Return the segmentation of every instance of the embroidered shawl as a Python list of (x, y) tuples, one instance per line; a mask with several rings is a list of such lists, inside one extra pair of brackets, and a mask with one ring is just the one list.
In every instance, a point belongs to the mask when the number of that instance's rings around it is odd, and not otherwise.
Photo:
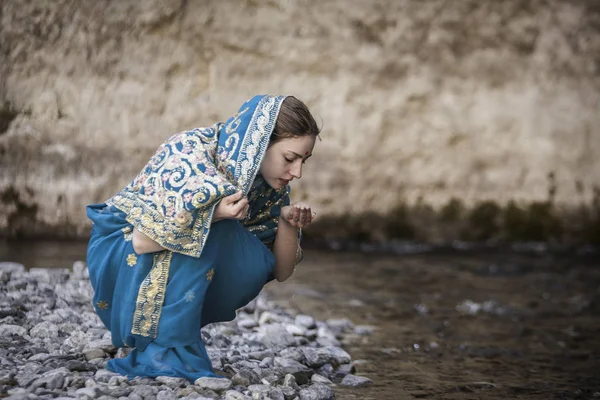
[(124, 189), (107, 201), (126, 214), (129, 222), (140, 231), (166, 249), (194, 257), (199, 257), (208, 236), (215, 207), (222, 198), (241, 190), (245, 196), (249, 196), (251, 211), (244, 225), (264, 242), (269, 242), (274, 239), (280, 207), (289, 203), (289, 186), (274, 190), (256, 175), (267, 148), (284, 96), (259, 95), (245, 102), (234, 116), (223, 123), (218, 123), (211, 127), (194, 129), (176, 134), (163, 143), (137, 177)]

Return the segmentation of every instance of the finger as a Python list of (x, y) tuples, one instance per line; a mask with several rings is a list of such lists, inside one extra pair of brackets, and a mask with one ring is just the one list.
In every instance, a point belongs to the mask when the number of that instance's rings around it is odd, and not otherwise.
[(240, 200), (234, 205), (234, 211), (235, 213), (239, 213), (243, 211), (245, 208), (249, 206), (249, 203), (247, 198), (244, 198)]
[(299, 221), (300, 217), (300, 215), (301, 211), (299, 207), (295, 207), (294, 209), (293, 220), (297, 222)]
[(306, 209), (302, 209), (299, 217), (299, 221), (303, 223), (304, 223), (308, 220), (309, 216)]
[(228, 204), (233, 204), (240, 200), (243, 196), (243, 195), (242, 191), (239, 191), (225, 198)]

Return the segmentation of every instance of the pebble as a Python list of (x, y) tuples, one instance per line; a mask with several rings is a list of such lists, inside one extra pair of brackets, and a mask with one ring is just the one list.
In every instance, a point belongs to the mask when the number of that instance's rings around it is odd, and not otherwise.
[(223, 378), (201, 378), (192, 383), (185, 379), (166, 376), (129, 379), (105, 369), (107, 361), (114, 357), (124, 357), (132, 350), (128, 348), (115, 349), (110, 336), (92, 307), (92, 291), (85, 262), (75, 262), (72, 273), (65, 269), (50, 270), (38, 268), (27, 271), (22, 264), (0, 262), (0, 308), (6, 311), (0, 323), (0, 337), (12, 342), (0, 358), (0, 390), (7, 399), (34, 399), (43, 398), (93, 400), (202, 399), (247, 400), (258, 399), (285, 400), (325, 400), (334, 398), (332, 379), (347, 386), (362, 386), (372, 382), (367, 378), (355, 376), (350, 355), (340, 347), (341, 340), (352, 335), (371, 335), (375, 328), (370, 326), (354, 326), (348, 319), (318, 321), (306, 314), (296, 315), (270, 301), (262, 294), (241, 310), (236, 321), (209, 325), (201, 331), (207, 345), (207, 352), (216, 371), (227, 376)]
[(229, 379), (219, 378), (206, 377), (202, 377), (197, 379), (193, 384), (202, 388), (217, 391), (222, 391), (226, 390), (230, 388), (232, 384)]
[(342, 379), (341, 384), (342, 385), (346, 386), (359, 387), (369, 385), (373, 383), (371, 379), (364, 377), (348, 374)]

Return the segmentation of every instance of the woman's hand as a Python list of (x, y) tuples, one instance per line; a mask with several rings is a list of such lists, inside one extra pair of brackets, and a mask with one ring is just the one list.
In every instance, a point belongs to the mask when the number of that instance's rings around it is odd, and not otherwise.
[(308, 203), (298, 202), (291, 205), (282, 207), (280, 215), (280, 219), (286, 222), (292, 226), (298, 228), (302, 228), (307, 226), (315, 220), (316, 213), (312, 212), (311, 207)]
[(243, 198), (243, 193), (240, 191), (232, 195), (226, 197), (221, 200), (215, 209), (213, 216), (212, 222), (216, 222), (225, 219), (234, 219), (241, 220), (247, 217), (249, 206), (248, 198)]

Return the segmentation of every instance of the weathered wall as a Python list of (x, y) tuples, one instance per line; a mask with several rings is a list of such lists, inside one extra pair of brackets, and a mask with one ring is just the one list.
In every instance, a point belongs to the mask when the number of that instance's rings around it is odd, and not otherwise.
[(307, 103), (324, 124), (322, 139), (295, 190), (297, 197), (311, 201), (323, 216), (355, 215), (369, 210), (384, 214), (402, 205), (427, 204), (437, 209), (454, 197), (470, 207), (482, 200), (492, 200), (501, 206), (512, 199), (519, 204), (547, 200), (550, 191), (555, 204), (568, 207), (590, 202), (600, 181), (600, 7), (597, 1), (523, 0), (454, 1), (383, 0), (157, 1), (3, 1), (0, 28), (0, 99), (5, 100), (0, 119), (0, 231), (9, 234), (63, 233), (80, 235), (88, 230), (83, 206), (108, 198), (133, 177), (164, 138), (186, 128), (209, 125), (232, 114), (245, 99), (257, 93), (292, 93)]

